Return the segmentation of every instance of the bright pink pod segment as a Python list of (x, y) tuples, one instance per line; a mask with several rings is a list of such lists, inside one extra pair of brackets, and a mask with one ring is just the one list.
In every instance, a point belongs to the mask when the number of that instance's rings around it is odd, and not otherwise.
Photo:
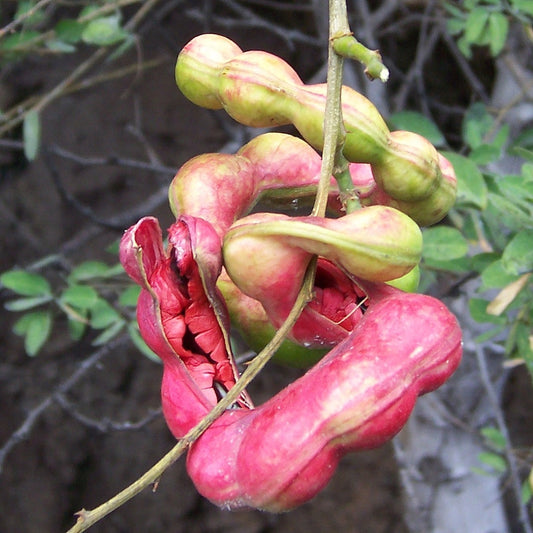
[[(229, 321), (223, 300), (214, 285), (221, 269), (220, 239), (209, 224), (201, 219), (183, 216), (169, 228), (169, 249), (165, 251), (162, 245), (162, 233), (157, 219), (146, 216), (124, 233), (120, 247), (120, 259), (126, 271), (142, 288), (137, 307), (137, 318), (141, 335), (149, 347), (162, 359), (164, 366), (163, 380), (161, 389), (163, 409), (171, 430), (177, 436), (183, 436), (209, 412), (219, 399), (217, 390), (227, 391), (235, 384), (237, 373), (228, 337)], [(251, 403), (244, 393), (240, 405), (248, 407)]]
[(247, 506), (276, 512), (288, 510), (314, 497), (329, 481), (341, 457), (348, 452), (376, 447), (393, 437), (402, 427), (411, 413), (417, 397), (442, 385), (454, 371), (461, 359), (461, 331), (455, 318), (440, 301), (428, 296), (404, 293), (397, 289), (381, 284), (361, 283), (369, 295), (367, 310), (350, 335), (302, 377), (261, 406), (251, 411), (226, 412), (192, 447), (187, 460), (188, 471), (200, 493), (221, 507), (232, 508)]

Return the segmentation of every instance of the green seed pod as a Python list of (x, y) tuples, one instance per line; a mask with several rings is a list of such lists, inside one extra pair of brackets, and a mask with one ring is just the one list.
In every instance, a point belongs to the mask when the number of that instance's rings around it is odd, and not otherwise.
[(370, 281), (388, 281), (403, 276), (419, 263), (422, 247), (422, 235), (416, 223), (406, 215), (395, 209), (383, 206), (373, 206), (349, 214), (338, 219), (327, 219), (315, 217), (289, 217), (280, 214), (260, 213), (241, 219), (234, 224), (224, 238), (224, 261), (230, 277), (248, 295), (261, 301), (262, 295), (256, 294), (260, 279), (269, 276), (273, 283), (280, 276), (279, 284), (284, 282), (282, 272), (277, 276), (272, 275), (282, 255), (287, 255), (286, 264), (291, 265), (291, 270), (305, 269), (306, 263), (305, 256), (295, 255), (295, 251), (287, 252), (288, 247), (295, 248), (324, 257), (337, 264), (349, 273)]
[(412, 270), (403, 276), (399, 278), (385, 282), (389, 285), (404, 291), (413, 293), (417, 291), (420, 279), (420, 269), (418, 264)]
[[(323, 149), (323, 129), (326, 95), (326, 84), (305, 85), (294, 70), (283, 60), (269, 53), (257, 51), (241, 52), (237, 46), (224, 37), (209, 34), (196, 37), (180, 53), (176, 68), (176, 80), (183, 93), (195, 103), (213, 109), (223, 108), (236, 120), (248, 126), (267, 127), (292, 123), (310, 145), (319, 150)], [(390, 132), (376, 107), (364, 96), (345, 86), (342, 95), (342, 106), (344, 125), (346, 132), (344, 155), (351, 162), (370, 164), (375, 181), (383, 193), (383, 203), (397, 208), (410, 215), (420, 224), (429, 225), (443, 218), (455, 199), (456, 183), (445, 176), (437, 150), (426, 139), (414, 133), (403, 131)], [(378, 192), (361, 203), (374, 204)]]
[[(221, 292), (226, 303), (232, 324), (239, 332), (249, 347), (258, 353), (265, 347), (275, 334), (276, 330), (260, 302), (247, 296), (238, 289), (224, 271), (217, 281), (217, 286)], [(285, 339), (273, 357), (274, 362), (297, 368), (309, 368), (325, 355), (327, 349), (315, 349), (307, 348), (289, 339)]]
[(224, 107), (218, 96), (218, 91), (220, 68), (225, 62), (241, 54), (242, 50), (231, 40), (219, 35), (211, 34), (204, 34), (189, 42), (179, 54), (175, 69), (175, 76), (176, 82), (182, 93), (191, 101), (197, 105), (210, 109), (220, 109)]
[(218, 87), (218, 97), (227, 113), (238, 122), (253, 127), (267, 127), (291, 124), (291, 105), (293, 100), (290, 94), (295, 92), (294, 87), (303, 85), (297, 74), (286, 62), (274, 55), (259, 51), (246, 52), (226, 63), (221, 70)]
[(390, 134), (389, 144), (386, 153), (379, 164), (373, 166), (374, 178), (384, 191), (395, 199), (411, 202), (429, 197), (437, 189), (442, 178), (442, 173), (439, 166), (438, 153), (432, 144), (423, 137), (415, 133), (407, 131), (395, 131)]
[[(185, 96), (198, 105), (212, 109), (224, 108), (229, 115), (242, 124), (254, 127), (267, 127), (292, 124), (298, 129), (307, 142), (319, 150), (323, 148), (323, 123), (326, 94), (326, 84), (305, 85), (291, 66), (275, 55), (260, 51), (241, 52), (239, 48), (226, 38), (206, 33), (197, 37), (186, 45), (178, 57), (176, 68), (176, 83)], [(378, 162), (387, 144), (389, 131), (377, 108), (366, 98), (349, 87), (343, 87), (343, 110), (347, 135), (347, 152), (351, 161)]]

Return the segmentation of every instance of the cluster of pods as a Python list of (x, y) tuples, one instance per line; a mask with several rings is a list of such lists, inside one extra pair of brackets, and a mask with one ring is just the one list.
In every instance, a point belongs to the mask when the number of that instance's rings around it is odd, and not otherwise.
[(272, 54), (257, 51), (243, 52), (230, 39), (209, 33), (195, 38), (179, 53), (175, 78), (182, 93), (199, 106), (226, 110), (235, 120), (250, 126), (295, 125), (302, 138), (276, 132), (259, 135), (234, 154), (202, 154), (181, 166), (169, 188), (170, 205), (176, 219), (168, 231), (168, 247), (164, 247), (159, 222), (146, 216), (124, 233), (120, 251), (122, 264), (130, 277), (142, 287), (137, 310), (140, 332), (147, 343), (163, 362), (162, 405), (167, 424), (177, 439), (183, 436), (204, 417), (239, 378), (230, 345), (231, 328), (237, 329), (255, 351), (262, 349), (285, 320), (295, 302), (311, 257), (318, 256), (313, 298), (304, 309), (276, 357), (308, 369), (304, 375), (257, 408), (246, 392), (189, 447), (187, 469), (199, 492), (219, 506), (231, 509), (246, 506), (277, 512), (290, 509), (312, 498), (326, 485), (344, 453), (379, 446), (395, 435), (408, 419), (418, 396), (442, 385), (456, 369), (461, 357), (461, 331), (455, 318), (438, 299), (414, 293), (422, 247), (421, 226), (441, 221), (454, 202), (456, 185), (453, 168), (427, 140), (411, 132), (390, 132), (376, 108), (364, 97), (346, 86), (343, 90), (343, 116), (347, 134), (344, 152), (362, 208), (348, 214), (343, 213), (335, 180), (331, 178), (328, 218), (251, 211), (262, 200), (291, 200), (314, 196), (320, 175), (325, 97), (325, 85), (305, 85), (287, 63)]

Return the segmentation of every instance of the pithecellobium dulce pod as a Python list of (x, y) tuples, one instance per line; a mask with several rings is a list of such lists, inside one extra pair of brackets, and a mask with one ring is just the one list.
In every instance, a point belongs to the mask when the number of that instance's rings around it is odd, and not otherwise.
[[(373, 174), (371, 165), (360, 163), (350, 163), (349, 168), (355, 190), (362, 206), (383, 205), (393, 207), (405, 213), (422, 225), (428, 225), (443, 218), (450, 208), (449, 195), (433, 194), (425, 200), (413, 202), (399, 199), (386, 192), (376, 181)], [(444, 184), (443, 186), (455, 191), (457, 187), (457, 181), (454, 170), (450, 162), (439, 153), (438, 158)]]
[[(197, 156), (185, 163), (178, 171), (169, 188), (169, 202), (174, 215), (185, 214), (196, 216), (210, 222), (221, 238), (234, 221), (246, 214), (259, 201), (264, 198), (297, 200), (299, 198), (314, 196), (320, 175), (321, 159), (317, 152), (303, 140), (290, 135), (279, 133), (267, 133), (258, 136), (246, 144), (235, 154), (208, 153)], [(339, 213), (338, 191), (333, 178), (329, 205)]]
[[(325, 84), (305, 85), (291, 67), (277, 56), (261, 51), (244, 52), (232, 41), (219, 35), (203, 34), (190, 41), (179, 54), (176, 66), (176, 79), (178, 86), (185, 96), (198, 105), (213, 109), (224, 109), (236, 120), (246, 125), (260, 127), (293, 124), (310, 144), (321, 150), (323, 145), (323, 126), (326, 90)], [(386, 194), (396, 201), (408, 204), (410, 216), (424, 226), (438, 221), (445, 215), (455, 200), (456, 183), (443, 175), (437, 151), (426, 139), (414, 133), (404, 131), (390, 132), (379, 112), (369, 100), (350, 88), (344, 86), (342, 96), (343, 119), (346, 132), (344, 155), (350, 162), (370, 163), (375, 181)], [(428, 201), (432, 208), (423, 208)]]
[(223, 508), (253, 507), (277, 512), (291, 509), (315, 496), (329, 481), (341, 457), (348, 452), (373, 448), (383, 444), (398, 432), (409, 417), (417, 397), (440, 386), (456, 368), (461, 356), (461, 334), (455, 318), (438, 300), (423, 295), (407, 294), (382, 284), (362, 284), (369, 296), (368, 309), (351, 334), (302, 377), (255, 410), (228, 410), (192, 446), (187, 458), (188, 472), (200, 493)]
[[(419, 262), (422, 248), (422, 237), (418, 226), (407, 216), (395, 209), (383, 206), (373, 206), (352, 213), (338, 219), (324, 219), (316, 217), (290, 217), (281, 214), (267, 213), (257, 213), (237, 221), (226, 234), (223, 245), (224, 264), (229, 276), (243, 293), (261, 302), (273, 325), (279, 328), (293, 306), (311, 254), (315, 254), (336, 264), (343, 270), (360, 278), (373, 281), (389, 281), (400, 277), (412, 270)], [(314, 314), (314, 309), (308, 307), (303, 312), (289, 337), (307, 347), (318, 348), (338, 343), (353, 326), (351, 320), (343, 325), (342, 319), (328, 320), (322, 312), (319, 320)], [(359, 314), (350, 314), (350, 309), (356, 310), (358, 297), (345, 290), (344, 306), (352, 305), (343, 313), (355, 321)], [(330, 284), (336, 287), (341, 286), (342, 278)]]
[[(191, 430), (236, 383), (238, 373), (232, 357), (228, 313), (223, 294), (236, 317), (249, 316), (242, 324), (245, 333), (267, 336), (284, 321), (293, 304), (312, 256), (318, 256), (314, 286), (310, 300), (291, 331), (289, 342), (319, 350), (333, 348), (310, 371), (257, 409), (245, 392), (189, 448), (186, 468), (199, 491), (216, 504), (231, 509), (246, 506), (273, 511), (289, 510), (313, 497), (329, 480), (340, 458), (347, 452), (379, 446), (402, 429), (418, 396), (439, 386), (453, 373), (461, 358), (461, 332), (453, 315), (437, 299), (404, 292), (383, 283), (409, 274), (421, 258), (421, 233), (416, 223), (396, 208), (395, 202), (413, 217), (432, 221), (443, 214), (453, 180), (442, 179), (443, 164), (430, 144), (406, 132), (390, 133), (375, 108), (360, 95), (345, 88), (344, 102), (352, 161), (371, 164), (372, 181), (361, 179), (368, 203), (380, 203), (334, 219), (261, 213), (242, 218), (262, 194), (291, 198), (312, 193), (318, 180), (319, 156), (304, 142), (277, 133), (261, 136), (244, 146), (236, 155), (206, 154), (183, 165), (171, 186), (170, 201), (177, 220), (169, 229), (168, 249), (163, 248), (160, 226), (152, 216), (142, 219), (123, 235), (119, 256), (127, 272), (142, 287), (137, 310), (140, 334), (163, 361), (162, 400), (164, 416), (171, 431), (178, 439)], [(187, 48), (178, 61), (177, 79), (186, 92), (211, 109), (222, 105), (236, 118), (254, 125), (293, 122), (315, 147), (321, 148), (324, 86), (305, 87), (286, 62), (262, 52), (243, 54), (233, 42), (212, 36)]]
[[(120, 246), (120, 260), (128, 275), (142, 287), (137, 306), (137, 318), (142, 336), (149, 347), (162, 359), (165, 369), (161, 390), (164, 414), (175, 402), (174, 395), (179, 394), (180, 409), (171, 413), (175, 423), (180, 426), (183, 435), (211, 410), (218, 400), (217, 387), (227, 391), (234, 385), (238, 376), (231, 350), (229, 336), (229, 320), (225, 306), (215, 286), (216, 280), (221, 270), (220, 239), (208, 222), (198, 218), (183, 216), (169, 228), (169, 252), (163, 249), (162, 234), (158, 221), (152, 217), (144, 217), (124, 233)], [(240, 400), (243, 405), (250, 405), (249, 399), (245, 393)]]
[[(364, 309), (340, 343), (302, 377), (258, 408), (253, 408), (244, 394), (235, 409), (225, 411), (190, 448), (187, 459), (187, 469), (199, 492), (223, 508), (253, 507), (277, 512), (290, 509), (312, 498), (330, 479), (340, 458), (347, 452), (379, 446), (399, 431), (407, 419), (418, 396), (439, 387), (454, 371), (461, 357), (461, 332), (456, 320), (441, 302), (428, 296), (408, 294), (387, 285), (346, 277), (344, 283), (352, 284), (365, 294)], [(149, 345), (163, 359), (162, 405), (168, 427), (178, 439), (205, 416), (217, 400), (219, 387), (231, 387), (234, 382), (226, 339), (227, 316), (214, 284), (221, 267), (219, 238), (207, 222), (184, 215), (171, 227), (168, 253), (163, 250), (160, 230), (156, 220), (148, 216), (127, 231), (121, 242), (121, 260), (129, 275), (143, 287), (137, 308), (140, 332)], [(278, 270), (282, 269), (287, 257), (279, 258)], [(354, 311), (347, 306), (344, 319)]]

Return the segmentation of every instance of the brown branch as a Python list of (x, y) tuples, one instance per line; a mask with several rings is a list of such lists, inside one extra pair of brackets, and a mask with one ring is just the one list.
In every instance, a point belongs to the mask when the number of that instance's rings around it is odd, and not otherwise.
[[(40, 98), (28, 108), (23, 108), (23, 111), (18, 113), (15, 117), (5, 123), (0, 129), (0, 136), (22, 123), (27, 113), (31, 111), (40, 112), (56, 99), (63, 95), (70, 87), (93, 67), (111, 53), (112, 49), (104, 48), (100, 48), (76, 68), (65, 78), (60, 82), (51, 90)], [(133, 31), (141, 21), (156, 4), (160, 0), (147, 0), (125, 26), (126, 31)]]
[(96, 351), (84, 360), (72, 374), (56, 388), (54, 392), (45, 398), (29, 412), (23, 423), (18, 428), (8, 439), (0, 449), (0, 473), (2, 472), (5, 459), (11, 450), (19, 443), (27, 438), (30, 434), (35, 424), (46, 410), (64, 394), (79, 382), (82, 377), (107, 355), (111, 353), (115, 353), (117, 349), (125, 345), (129, 340), (129, 335), (123, 335), (114, 339), (107, 344)]

